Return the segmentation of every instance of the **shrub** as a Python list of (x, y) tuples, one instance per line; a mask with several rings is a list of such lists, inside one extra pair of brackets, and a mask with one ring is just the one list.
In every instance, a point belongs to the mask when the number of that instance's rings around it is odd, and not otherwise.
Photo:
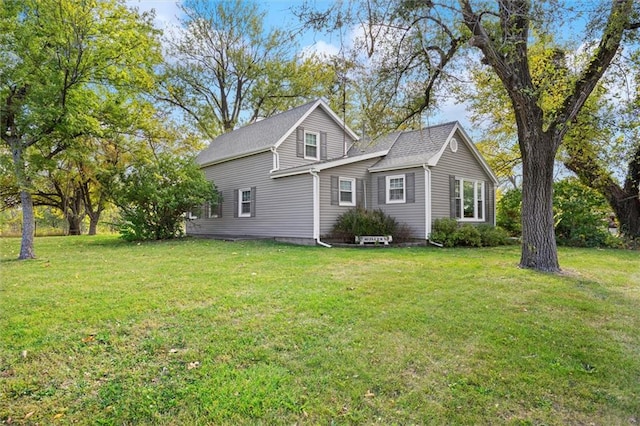
[(504, 194), (498, 201), (496, 207), (496, 225), (502, 228), (511, 236), (520, 236), (522, 231), (521, 224), (522, 194), (521, 189), (511, 189), (504, 193)]
[(487, 224), (482, 224), (477, 226), (477, 230), (479, 231), (481, 239), (482, 246), (491, 247), (503, 245), (507, 244), (508, 240), (508, 236), (507, 232), (503, 229), (499, 227), (495, 227)]
[(433, 223), (432, 227), (432, 231), (430, 235), (430, 240), (441, 244), (445, 247), (454, 247), (457, 243), (457, 237), (456, 232), (458, 228), (458, 224), (457, 220), (453, 219), (448, 219), (436, 219)]
[(410, 239), (411, 231), (407, 225), (398, 223), (396, 219), (386, 214), (381, 209), (373, 210), (367, 210), (359, 207), (347, 211), (338, 217), (333, 227), (331, 237), (349, 243), (354, 243), (355, 236), (368, 235), (391, 235), (396, 243)]
[(616, 239), (609, 234), (607, 218), (610, 208), (602, 195), (594, 190), (582, 184), (575, 178), (568, 178), (554, 184), (554, 212), (556, 239), (559, 245), (582, 247), (599, 247), (615, 245)]
[(471, 224), (464, 224), (460, 225), (455, 219), (436, 219), (433, 224), (430, 240), (441, 244), (445, 247), (464, 246), (476, 247), (485, 246), (495, 246), (507, 244), (508, 237), (507, 233), (502, 229), (486, 224), (482, 224), (475, 226)]
[(121, 211), (120, 234), (125, 240), (156, 240), (173, 238), (182, 235), (185, 212), (207, 201), (215, 201), (214, 185), (207, 181), (197, 165), (190, 160), (176, 157), (169, 154), (161, 154), (156, 157), (154, 162), (139, 162), (120, 177), (114, 189), (114, 201)]
[(476, 227), (470, 224), (464, 224), (458, 228), (455, 234), (456, 241), (458, 246), (481, 247), (482, 245), (481, 237), (480, 233)]

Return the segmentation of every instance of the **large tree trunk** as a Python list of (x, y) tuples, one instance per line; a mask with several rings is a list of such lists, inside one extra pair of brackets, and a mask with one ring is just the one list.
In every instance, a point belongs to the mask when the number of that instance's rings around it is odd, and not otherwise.
[(99, 212), (96, 214), (90, 214), (89, 217), (89, 235), (96, 235), (98, 230), (98, 222), (100, 219), (100, 214)]
[(538, 139), (537, 143), (528, 145), (534, 147), (525, 153), (523, 149), (522, 218), (522, 249), (520, 266), (546, 272), (560, 272), (554, 228), (553, 203), (553, 179), (554, 161), (556, 150), (549, 148), (553, 145), (549, 135), (544, 134), (532, 135)]
[(82, 219), (76, 215), (72, 214), (68, 214), (67, 216), (67, 220), (69, 228), (68, 231), (68, 235), (81, 235), (81, 225)]

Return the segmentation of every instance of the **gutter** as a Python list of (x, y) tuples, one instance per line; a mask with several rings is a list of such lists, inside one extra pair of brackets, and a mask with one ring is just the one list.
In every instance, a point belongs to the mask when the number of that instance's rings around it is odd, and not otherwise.
[(318, 170), (314, 169), (310, 169), (309, 172), (313, 178), (313, 237), (317, 244), (327, 248), (331, 248), (332, 246), (320, 240), (320, 180)]

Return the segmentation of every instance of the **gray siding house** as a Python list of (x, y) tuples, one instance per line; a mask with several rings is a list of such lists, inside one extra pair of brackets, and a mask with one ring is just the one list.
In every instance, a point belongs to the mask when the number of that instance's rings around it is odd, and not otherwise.
[(241, 237), (266, 237), (289, 242), (327, 245), (321, 240), (329, 234), (337, 217), (349, 209), (361, 206), (370, 209), (381, 209), (409, 226), (415, 238), (428, 240), (434, 219), (455, 218), (462, 222), (495, 224), (495, 195), (496, 177), (457, 121), (414, 131), (395, 132), (372, 142), (363, 143), (322, 100), (317, 100), (219, 136), (196, 159), (207, 179), (213, 181), (221, 197), (217, 205), (207, 205), (187, 223), (187, 234), (220, 238)]

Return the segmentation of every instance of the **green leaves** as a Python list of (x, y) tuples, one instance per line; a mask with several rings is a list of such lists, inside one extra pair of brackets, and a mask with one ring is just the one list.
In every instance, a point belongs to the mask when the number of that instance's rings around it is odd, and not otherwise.
[(169, 239), (182, 235), (185, 213), (207, 202), (216, 202), (215, 187), (207, 181), (198, 167), (192, 160), (178, 157), (167, 153), (161, 153), (153, 161), (138, 161), (121, 175), (114, 194), (115, 201), (122, 213), (121, 236), (128, 240), (152, 240)]

